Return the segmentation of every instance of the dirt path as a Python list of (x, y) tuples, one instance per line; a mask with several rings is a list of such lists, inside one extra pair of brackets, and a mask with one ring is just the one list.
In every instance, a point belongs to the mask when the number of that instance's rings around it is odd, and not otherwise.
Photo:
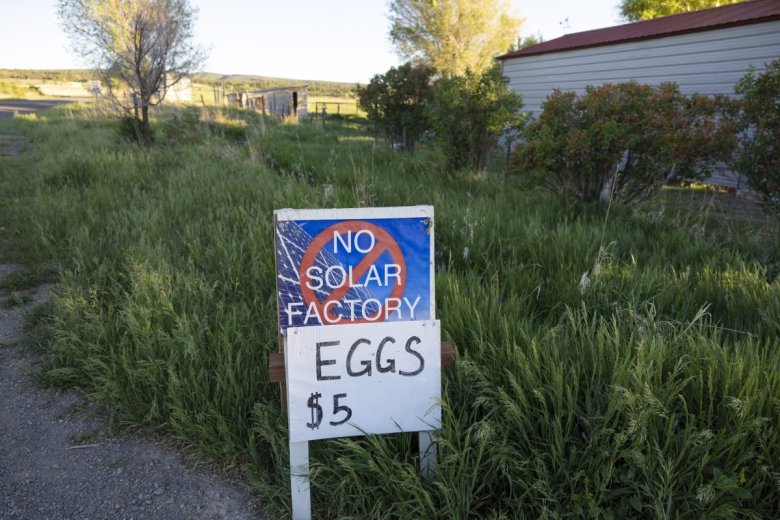
[(22, 114), (28, 114), (37, 112), (49, 108), (64, 104), (82, 101), (82, 98), (74, 98), (70, 99), (42, 99), (28, 100), (6, 99), (0, 99), (0, 119), (12, 119), (17, 113)]
[[(49, 287), (41, 287), (21, 299), (0, 291), (0, 519), (241, 519), (260, 518), (260, 512), (251, 505), (256, 500), (248, 489), (202, 470), (196, 470), (181, 454), (155, 443), (131, 438), (110, 436), (104, 431), (105, 419), (82, 399), (73, 394), (42, 389), (33, 380), (31, 373), (39, 358), (24, 342), (23, 321), (25, 313), (48, 297)], [(14, 266), (0, 264), (0, 279), (14, 270)], [(11, 308), (16, 303), (30, 300), (25, 306)]]

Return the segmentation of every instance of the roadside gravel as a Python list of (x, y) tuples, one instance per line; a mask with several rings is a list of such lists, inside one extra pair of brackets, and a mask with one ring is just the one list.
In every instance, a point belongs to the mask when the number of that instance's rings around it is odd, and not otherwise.
[[(72, 393), (43, 389), (34, 382), (31, 374), (40, 357), (23, 344), (23, 321), (24, 313), (48, 298), (49, 286), (31, 292), (32, 302), (20, 308), (9, 308), (3, 304), (11, 295), (0, 293), (0, 519), (243, 519), (262, 518), (255, 497), (246, 487), (193, 466), (182, 454), (154, 442), (123, 436), (111, 436), (105, 432), (105, 418), (80, 397)], [(0, 279), (14, 270), (14, 266), (0, 264)]]

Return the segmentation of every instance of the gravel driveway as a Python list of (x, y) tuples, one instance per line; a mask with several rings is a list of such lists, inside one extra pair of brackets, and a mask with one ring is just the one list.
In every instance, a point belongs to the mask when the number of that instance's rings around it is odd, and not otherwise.
[(23, 114), (28, 114), (56, 106), (73, 102), (82, 101), (81, 97), (71, 99), (44, 99), (30, 100), (0, 99), (0, 119), (10, 119), (14, 117), (16, 113)]
[[(23, 317), (25, 312), (47, 298), (49, 288), (43, 287), (30, 293), (34, 302), (18, 308), (7, 308), (10, 295), (0, 292), (0, 453), (0, 519), (242, 519), (261, 518), (256, 497), (245, 487), (202, 469), (197, 469), (179, 453), (153, 442), (122, 436), (110, 436), (104, 430), (105, 418), (76, 394), (42, 389), (32, 380), (31, 373), (39, 357), (23, 344)], [(0, 265), (0, 279), (13, 270), (14, 266)]]

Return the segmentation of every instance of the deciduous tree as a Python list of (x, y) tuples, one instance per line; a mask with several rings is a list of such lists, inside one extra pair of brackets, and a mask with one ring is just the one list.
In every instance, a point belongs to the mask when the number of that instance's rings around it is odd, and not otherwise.
[[(62, 25), (74, 44), (74, 50), (91, 63), (109, 90), (109, 97), (128, 112), (132, 112), (137, 121), (141, 140), (148, 144), (151, 140), (149, 121), (149, 107), (161, 102), (168, 89), (194, 70), (202, 61), (203, 53), (193, 42), (195, 11), (186, 0), (59, 0), (58, 12)], [(113, 87), (118, 79), (119, 91)]]
[(516, 39), (522, 20), (510, 13), (506, 0), (395, 0), (390, 3), (391, 39), (402, 58), (428, 64), (444, 75), (462, 75), (467, 69), (479, 73), (492, 65), (492, 59), (497, 55), (507, 51)]
[(366, 87), (358, 89), (359, 104), (367, 113), (369, 120), (373, 122), (377, 131), (382, 133), (392, 145), (399, 145), (403, 150), (412, 151), (417, 140), (428, 127), (428, 120), (426, 116), (426, 109), (433, 95), (432, 79), (434, 71), (429, 66), (407, 63), (396, 68), (392, 68), (384, 74), (374, 76)]
[(436, 91), (429, 112), (436, 138), (444, 152), (448, 169), (452, 171), (467, 168), (476, 170), (485, 169), (490, 152), (494, 149), (502, 132), (509, 130), (516, 131), (520, 129), (524, 120), (520, 112), (523, 105), (521, 98), (510, 90), (501, 74), (499, 67), (495, 66), (479, 74), (467, 71), (465, 75), (442, 79)]
[(543, 43), (545, 40), (543, 35), (539, 32), (537, 33), (524, 36), (519, 36), (513, 44), (509, 48), (508, 52), (512, 52), (523, 49)]
[(637, 21), (657, 18), (687, 12), (737, 3), (745, 0), (622, 0), (619, 9), (623, 18), (629, 21)]

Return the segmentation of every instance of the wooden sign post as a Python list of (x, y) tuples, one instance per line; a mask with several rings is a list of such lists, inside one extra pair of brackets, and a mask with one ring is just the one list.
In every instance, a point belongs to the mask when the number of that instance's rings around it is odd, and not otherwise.
[(290, 439), (290, 463), (293, 518), (312, 518), (308, 470), (308, 442), (319, 439), (400, 432), (419, 432), (421, 477), (432, 480), (436, 464), (434, 433), (441, 426), (441, 367), (452, 363), (452, 347), (440, 341), (440, 324), (435, 319), (433, 232), (433, 207), (425, 206), (402, 208), (373, 208), (334, 210), (278, 210), (274, 212), (279, 320), (282, 352), (270, 356), (270, 380), (283, 382), (283, 405), (287, 410)]

